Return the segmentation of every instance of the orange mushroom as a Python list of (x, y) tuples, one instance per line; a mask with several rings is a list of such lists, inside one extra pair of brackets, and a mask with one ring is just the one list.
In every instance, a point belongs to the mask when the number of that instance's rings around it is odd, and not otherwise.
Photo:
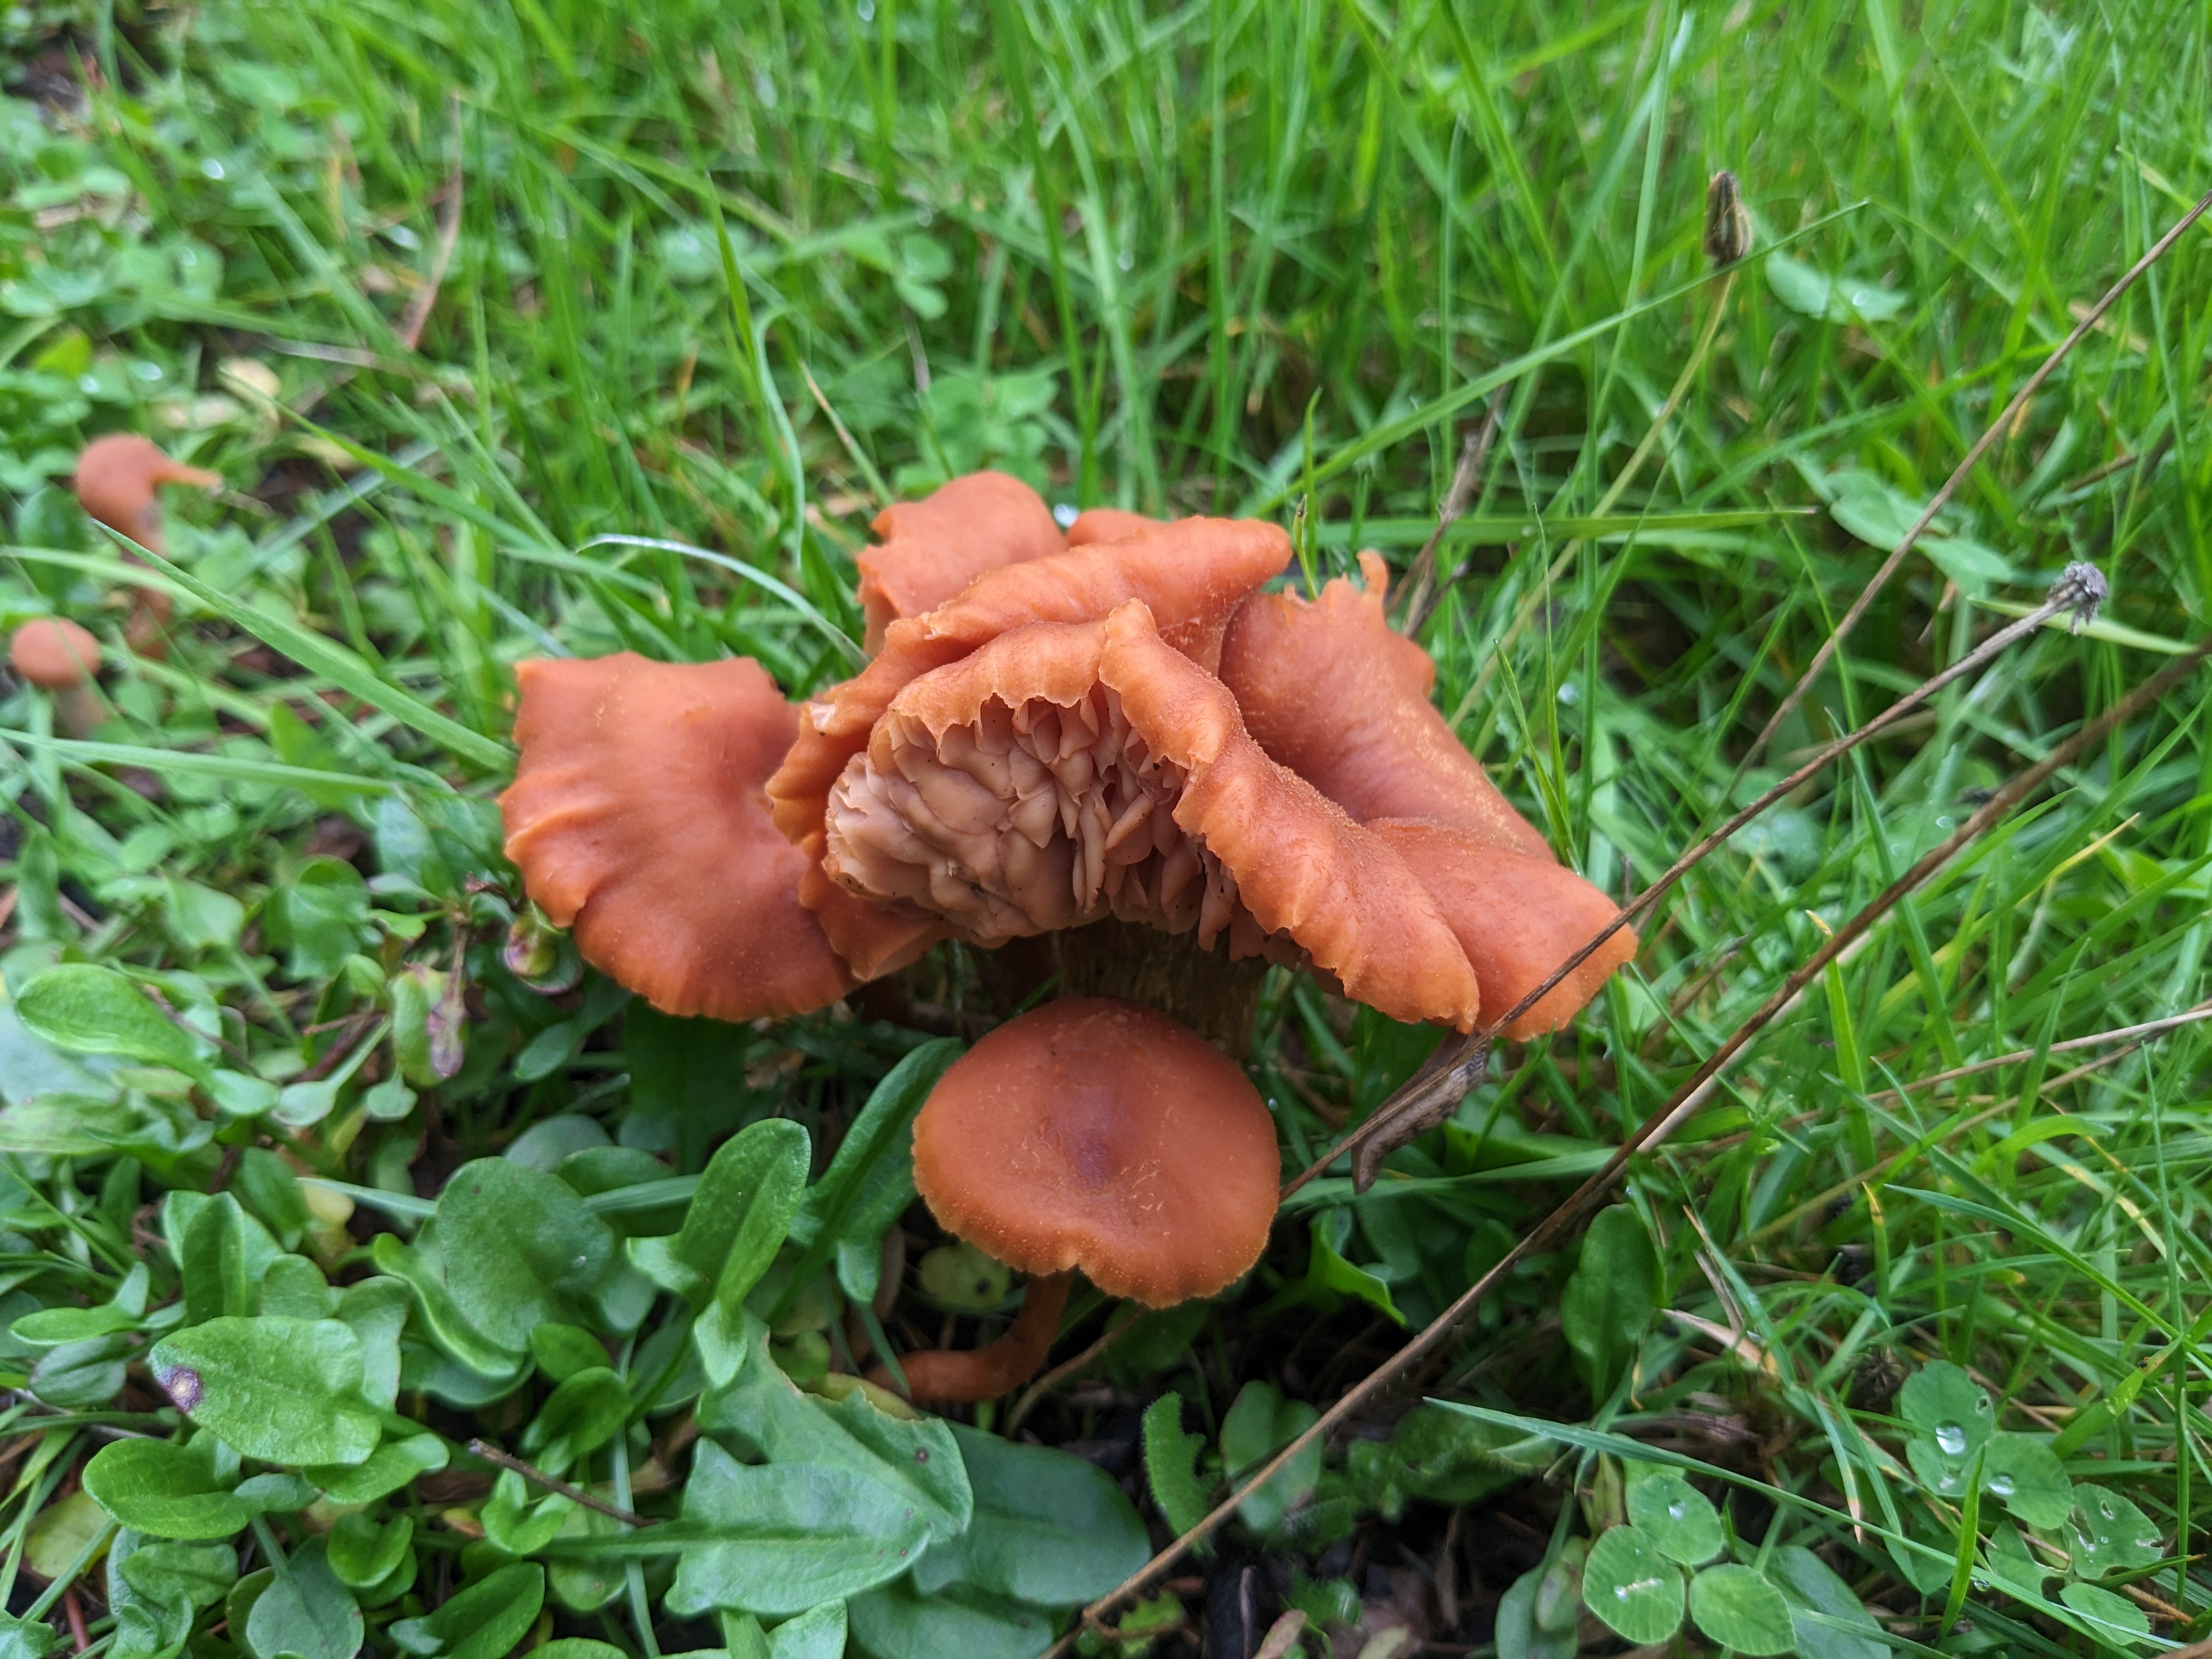
[[(985, 573), (954, 599), (924, 615), (890, 624), (882, 652), (858, 675), (806, 705), (798, 739), (767, 787), (776, 825), (813, 860), (823, 857), (829, 795), (896, 695), (919, 676), (961, 659), (1007, 631), (1036, 623), (1096, 622), (1133, 598), (1150, 608), (1164, 639), (1209, 671), (1218, 662), (1222, 631), (1238, 603), (1289, 562), (1289, 539), (1278, 526), (1244, 521), (1186, 520), (1131, 539), (1007, 565)], [(944, 933), (931, 918), (858, 905), (811, 878), (801, 896), (818, 915), (833, 945), (860, 979), (869, 979), (918, 954)]]
[(836, 1000), (851, 984), (813, 915), (798, 900), (805, 860), (770, 824), (762, 785), (789, 746), (799, 718), (763, 669), (749, 659), (690, 665), (659, 664), (628, 653), (598, 659), (524, 662), (517, 671), (521, 696), (514, 733), (522, 755), (514, 782), (501, 797), (508, 854), (522, 872), (526, 890), (556, 925), (573, 927), (582, 957), (665, 1012), (735, 1021), (809, 1011)]
[(10, 641), (9, 657), (12, 670), (27, 683), (52, 692), (56, 699), (56, 722), (68, 736), (83, 736), (99, 725), (104, 712), (98, 696), (91, 690), (101, 662), (101, 649), (96, 638), (87, 629), (64, 617), (36, 617), (18, 627)]
[(1165, 1014), (1115, 1000), (1083, 998), (1053, 1002), (990, 1032), (943, 1075), (914, 1123), (915, 1187), (942, 1227), (998, 1260), (1033, 1276), (1023, 1310), (1005, 1337), (973, 1352), (912, 1352), (901, 1360), (911, 1398), (943, 1401), (986, 1400), (1007, 1392), (1040, 1368), (1065, 1304), (1071, 1273), (1079, 1270), (1103, 1291), (1157, 1308), (1221, 1291), (1250, 1269), (1264, 1249), (1276, 1207), (1279, 1164), (1273, 1119), (1241, 1069)]
[[(1337, 578), (1312, 602), (1285, 592), (1254, 595), (1230, 623), (1220, 670), (1259, 745), (1376, 834), (1413, 869), (1450, 925), (1481, 983), (1483, 1006), (1494, 1017), (1512, 1007), (1612, 918), (1616, 907), (1583, 878), (1559, 865), (1541, 834), (1510, 805), (1429, 700), (1436, 669), (1425, 650), (1389, 629), (1382, 611), (1387, 567), (1371, 552), (1360, 555), (1363, 584)], [(1509, 1025), (1504, 1035), (1522, 1040), (1563, 1025), (1638, 948), (1635, 933), (1624, 927), (1539, 1005)]]
[(872, 654), (880, 649), (890, 623), (933, 610), (955, 597), (988, 570), (1065, 551), (1066, 544), (1047, 506), (1029, 486), (1006, 474), (987, 471), (955, 478), (921, 501), (894, 503), (878, 514), (871, 526), (880, 542), (854, 556), (860, 575), (857, 593), (866, 620), (866, 647)]
[(1456, 939), (1418, 880), (1388, 845), (1257, 748), (1222, 683), (1164, 641), (1142, 604), (1128, 602), (1102, 623), (1034, 624), (1002, 635), (964, 659), (916, 678), (895, 697), (830, 796), (823, 868), (858, 898), (950, 924), (983, 946), (1114, 915), (1178, 933), (1194, 930), (1201, 950), (1227, 933), (1231, 957), (1307, 957), (1354, 996), (1401, 1020), (1441, 1019), (1468, 1030), (1479, 1012), (1478, 982)]
[[(94, 441), (79, 453), (73, 483), (80, 502), (88, 514), (158, 555), (167, 551), (156, 487), (172, 483), (216, 489), (222, 482), (219, 474), (175, 462), (148, 438), (134, 434), (114, 434)], [(173, 599), (165, 590), (143, 586), (136, 591), (132, 613), (125, 630), (126, 641), (141, 654), (159, 655), (161, 631), (173, 611)]]
[(1139, 514), (1119, 508), (1098, 507), (1086, 510), (1079, 514), (1068, 528), (1066, 543), (1072, 548), (1115, 542), (1148, 532), (1159, 526), (1160, 521)]

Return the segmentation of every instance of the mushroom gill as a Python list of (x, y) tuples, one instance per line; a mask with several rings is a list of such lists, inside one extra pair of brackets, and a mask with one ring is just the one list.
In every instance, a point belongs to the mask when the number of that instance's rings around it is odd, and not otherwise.
[(1102, 623), (1035, 624), (1003, 635), (963, 660), (916, 678), (896, 697), (830, 793), (823, 868), (857, 898), (948, 923), (981, 945), (1115, 916), (1195, 936), (1202, 950), (1227, 934), (1231, 957), (1305, 960), (1336, 977), (1347, 994), (1402, 1020), (1440, 1019), (1469, 1030), (1479, 1009), (1476, 979), (1450, 929), (1403, 860), (1251, 741), (1223, 684), (1166, 642), (1142, 604), (1128, 602)]
[(572, 927), (583, 958), (666, 1012), (736, 1021), (805, 1012), (836, 1000), (851, 982), (815, 918), (799, 901), (805, 858), (770, 824), (762, 787), (795, 732), (798, 713), (750, 659), (670, 665), (626, 653), (597, 659), (524, 662), (516, 671), (521, 695), (514, 732), (521, 755), (515, 781), (501, 797), (508, 855), (521, 870), (526, 890), (557, 926)]
[[(882, 652), (859, 674), (805, 706), (796, 743), (766, 786), (775, 824), (811, 859), (822, 856), (830, 794), (899, 693), (916, 678), (961, 660), (1006, 632), (1040, 623), (1098, 622), (1129, 599), (1141, 600), (1157, 620), (1161, 637), (1210, 672), (1218, 662), (1223, 629), (1239, 602), (1289, 562), (1290, 542), (1279, 526), (1257, 523), (1194, 519), (1164, 526), (1127, 540), (1003, 566), (983, 574), (956, 598), (929, 613), (890, 624)], [(928, 947), (932, 923), (909, 915), (903, 924), (879, 908), (835, 895), (827, 882), (810, 881), (802, 896), (816, 910), (833, 946), (861, 979), (871, 978)]]
[(952, 599), (989, 570), (1062, 552), (1067, 545), (1045, 503), (1028, 485), (1004, 473), (987, 471), (954, 478), (921, 501), (893, 503), (879, 513), (871, 526), (880, 541), (854, 556), (860, 578), (857, 592), (866, 621), (866, 648), (872, 653), (879, 651), (890, 623), (928, 611)]

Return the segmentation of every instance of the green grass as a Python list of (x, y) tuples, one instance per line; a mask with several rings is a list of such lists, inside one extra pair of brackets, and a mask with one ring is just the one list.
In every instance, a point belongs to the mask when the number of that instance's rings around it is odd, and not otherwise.
[[(461, 1164), (520, 1142), (541, 1164), (596, 1134), (656, 1156), (543, 1226), (668, 1231), (685, 1188), (608, 1196), (696, 1173), (732, 1129), (769, 1116), (809, 1130), (817, 1176), (877, 1084), (932, 1031), (874, 1016), (697, 1029), (626, 1008), (601, 981), (543, 995), (501, 961), (518, 895), (484, 805), (501, 782), (517, 659), (554, 652), (757, 656), (797, 696), (848, 672), (852, 552), (885, 498), (994, 463), (1030, 473), (1052, 501), (1300, 523), (1308, 579), (1381, 546), (1402, 568), (1427, 534), (1458, 454), (1494, 398), (1499, 428), (1426, 633), (1440, 702), (1502, 785), (1590, 878), (1624, 892), (1778, 774), (1768, 770), (1917, 684), (2086, 558), (2114, 589), (2103, 622), (2039, 635), (1771, 813), (1682, 887), (1645, 929), (1636, 968), (1570, 1034), (1508, 1056), (1364, 1199), (1326, 1178), (1291, 1206), (1260, 1271), (1199, 1318), (1155, 1322), (1024, 1423), (1042, 1443), (1116, 1443), (1156, 1544), (1165, 1519), (1300, 1426), (1277, 1389), (1323, 1407), (1465, 1288), (1838, 925), (1973, 808), (2204, 631), (2212, 608), (2212, 434), (2203, 416), (2212, 236), (2201, 227), (2092, 332), (1968, 481), (1759, 765), (1739, 775), (1745, 747), (1906, 524), (2002, 404), (2094, 300), (2207, 185), (2203, 9), (2158, 3), (297, 5), (19, 10), (5, 35), (19, 100), (0, 106), (0, 622), (53, 609), (97, 624), (116, 660), (97, 750), (51, 740), (51, 710), (17, 689), (0, 709), (13, 897), (0, 972), (13, 994), (56, 963), (106, 963), (230, 1046), (61, 1057), (0, 1010), (0, 1313), (118, 1304), (88, 1346), (4, 1342), (10, 1610), (79, 1554), (102, 1522), (74, 1472), (116, 1429), (168, 1434), (142, 1352), (179, 1289), (201, 1314), (324, 1310), (324, 1275), (395, 1271), (370, 1225), (410, 1229)], [(2159, 1537), (2131, 1577), (2158, 1632), (2178, 1641), (2212, 1626), (2212, 1577), (2183, 1565), (2203, 1553), (2209, 1052), (2201, 1026), (2081, 1072), (2050, 1045), (2187, 1010), (2205, 997), (2212, 781), (2201, 682), (2115, 734), (1878, 927), (1778, 1022), (1626, 1188), (1650, 1267), (1617, 1243), (1530, 1261), (1422, 1387), (1491, 1411), (1577, 1424), (1577, 1437), (1501, 1457), (1519, 1430), (1461, 1431), (1459, 1480), (1423, 1485), (1381, 1407), (1297, 1480), (1314, 1495), (1193, 1568), (1215, 1583), (1258, 1561), (1261, 1604), (1386, 1623), (1410, 1605), (1439, 1643), (1490, 1641), (1498, 1600), (1617, 1514), (1620, 1452), (1686, 1454), (1730, 1492), (1731, 1548), (1768, 1569), (1809, 1547), (1899, 1634), (1947, 1651), (2127, 1651), (2097, 1624), (2097, 1559), (2039, 1608), (2001, 1587), (2024, 1546), (1996, 1496), (1923, 1486), (1897, 1382), (1936, 1360), (1966, 1367), (1996, 1414), (2137, 1507)], [(397, 1409), (451, 1443), (449, 1469), (379, 1500), (410, 1518), (419, 1572), (360, 1596), (380, 1652), (395, 1620), (519, 1559), (552, 1559), (462, 1442), (522, 1447), (559, 1364), (478, 1380), (418, 1304)], [(64, 489), (76, 447), (105, 430), (143, 429), (229, 488), (171, 495), (169, 550), (183, 590), (167, 662), (121, 660), (116, 559)], [(1299, 1168), (1418, 1060), (1419, 1039), (1278, 977), (1250, 1058)], [(617, 1346), (617, 1417), (572, 1476), (653, 1518), (678, 1511), (688, 1416), (655, 1367), (687, 1351), (679, 1297)], [(624, 1649), (765, 1650), (757, 1626), (678, 1617), (667, 1559), (560, 1558), (539, 1628)], [(118, 1560), (85, 1583), (81, 1607), (117, 1655), (163, 1651), (157, 1608), (190, 1603), (177, 1546), (135, 1577)], [(255, 1289), (185, 1237), (188, 1201), (220, 1179), (302, 1264)], [(278, 1507), (191, 1571), (297, 1576), (333, 1516)], [(1732, 284), (1711, 280), (1700, 247), (1707, 177), (1735, 170), (1762, 243)], [(835, 1358), (839, 1291), (791, 1278), (774, 1352), (802, 1374)], [(449, 1023), (460, 983), (466, 1063), (405, 1103), (380, 1080)], [(1035, 1650), (979, 1576), (938, 1598), (982, 1621), (958, 1643)], [(917, 970), (916, 1003), (973, 1012), (992, 989), (972, 959)], [(1717, 304), (1726, 307), (1650, 462), (1615, 491)], [(909, 1279), (885, 1323), (903, 1346), (933, 1341), (943, 1299)], [(925, 1614), (883, 1591), (854, 1626), (887, 1657)], [(356, 1209), (350, 1236), (287, 1168), (393, 1195)], [(275, 1652), (270, 1614), (221, 1601), (188, 1617)], [(1110, 1544), (1070, 1545), (1062, 1601), (1096, 1595)], [(1058, 1354), (1099, 1334), (1104, 1309), (1079, 1298)], [(474, 1659), (522, 1638), (430, 1634)], [(363, 1043), (374, 1057), (334, 1090), (314, 1080)], [(2033, 1056), (1949, 1083), (1921, 1079), (2019, 1050)], [(1156, 1650), (1191, 1650), (1205, 1596)]]

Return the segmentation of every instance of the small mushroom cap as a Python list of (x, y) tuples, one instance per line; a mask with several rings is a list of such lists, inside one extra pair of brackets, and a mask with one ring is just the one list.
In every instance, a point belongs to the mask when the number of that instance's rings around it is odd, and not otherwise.
[[(1377, 819), (1367, 825), (1413, 870), (1451, 927), (1478, 977), (1484, 1007), (1493, 1019), (1516, 1006), (1613, 918), (1617, 907), (1593, 884), (1547, 856), (1537, 858), (1484, 841), (1468, 832), (1419, 820)], [(1561, 1027), (1595, 996), (1607, 975), (1635, 956), (1638, 936), (1625, 926), (1531, 1009), (1504, 1029), (1504, 1036), (1522, 1042)]]
[(1385, 817), (1423, 819), (1464, 830), (1489, 842), (1549, 858), (1544, 837), (1508, 803), (1429, 700), (1436, 669), (1427, 653), (1389, 628), (1382, 610), (1387, 568), (1377, 555), (1361, 554), (1364, 587), (1338, 577), (1312, 602), (1286, 592), (1255, 595), (1240, 609), (1225, 637), (1220, 676), (1235, 694), (1251, 733), (1267, 752), (1304, 777), (1360, 822)]
[(33, 618), (17, 629), (9, 645), (9, 663), (15, 672), (27, 683), (52, 690), (67, 690), (86, 684), (94, 678), (101, 662), (101, 649), (96, 637), (80, 624), (63, 617)]
[(872, 653), (880, 649), (890, 623), (930, 611), (954, 598), (988, 570), (1062, 552), (1067, 545), (1045, 503), (1027, 484), (1004, 473), (985, 471), (952, 479), (922, 501), (895, 503), (878, 514), (872, 526), (880, 543), (855, 555), (860, 578), (857, 592), (866, 620), (866, 647)]
[(162, 550), (160, 514), (155, 492), (159, 484), (179, 483), (212, 488), (221, 485), (220, 475), (175, 462), (149, 439), (136, 434), (115, 434), (93, 441), (79, 455), (75, 471), (75, 489), (82, 507), (90, 516), (154, 551)]
[(1263, 1250), (1277, 1204), (1279, 1160), (1273, 1122), (1256, 1091), (1238, 1067), (1175, 1020), (1136, 1005), (1104, 999), (1067, 999), (1048, 1005), (993, 1030), (943, 1075), (914, 1123), (915, 1184), (941, 1226), (1001, 1261), (1036, 1275), (1078, 1267), (1101, 1290), (1158, 1308), (1220, 1291), (1249, 1271)]
[(521, 696), (514, 732), (521, 754), (515, 781), (501, 797), (508, 855), (521, 870), (528, 893), (558, 926), (572, 926), (583, 958), (666, 1012), (737, 1021), (817, 1009), (844, 994), (849, 977), (798, 893), (805, 860), (769, 823), (762, 785), (789, 745), (798, 719), (768, 674), (750, 659), (670, 665), (627, 653), (598, 659), (524, 662), (517, 672)]

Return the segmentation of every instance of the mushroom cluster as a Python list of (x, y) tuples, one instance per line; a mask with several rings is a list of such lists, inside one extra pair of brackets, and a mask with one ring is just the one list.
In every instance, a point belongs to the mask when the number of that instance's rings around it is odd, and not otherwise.
[[(592, 963), (666, 1012), (740, 1020), (816, 1009), (955, 939), (981, 948), (1112, 922), (1177, 938), (1207, 961), (1300, 967), (1394, 1018), (1469, 1030), (1519, 1002), (1614, 914), (1501, 795), (1430, 702), (1433, 662), (1387, 624), (1380, 556), (1310, 599), (1266, 588), (1290, 564), (1290, 540), (1270, 523), (1194, 518), (1164, 524), (1114, 509), (1082, 514), (1065, 533), (1027, 485), (986, 471), (884, 511), (858, 563), (870, 659), (857, 675), (794, 707), (750, 660), (665, 665), (632, 654), (521, 664), (518, 775), (501, 803), (526, 890)], [(1049, 1005), (992, 1033), (948, 1073), (916, 1121), (916, 1185), (946, 1230), (1039, 1278), (1002, 1354), (908, 1357), (916, 1397), (985, 1398), (1040, 1362), (1074, 1267), (1104, 1289), (1154, 1305), (1218, 1291), (1249, 1268), (1264, 1243), (1278, 1173), (1267, 1113), (1235, 1066), (1159, 1011), (1086, 998)], [(1637, 946), (1625, 928), (1504, 1033), (1522, 1039), (1564, 1024)], [(1197, 1135), (1226, 1146), (1201, 1190), (1179, 1194), (1164, 1145)], [(930, 1153), (950, 1139), (966, 1147), (982, 1188)], [(1168, 1272), (1154, 1258), (1178, 1238), (1189, 1267)], [(1079, 1054), (1073, 1066), (1041, 1071), (1036, 1055)]]

